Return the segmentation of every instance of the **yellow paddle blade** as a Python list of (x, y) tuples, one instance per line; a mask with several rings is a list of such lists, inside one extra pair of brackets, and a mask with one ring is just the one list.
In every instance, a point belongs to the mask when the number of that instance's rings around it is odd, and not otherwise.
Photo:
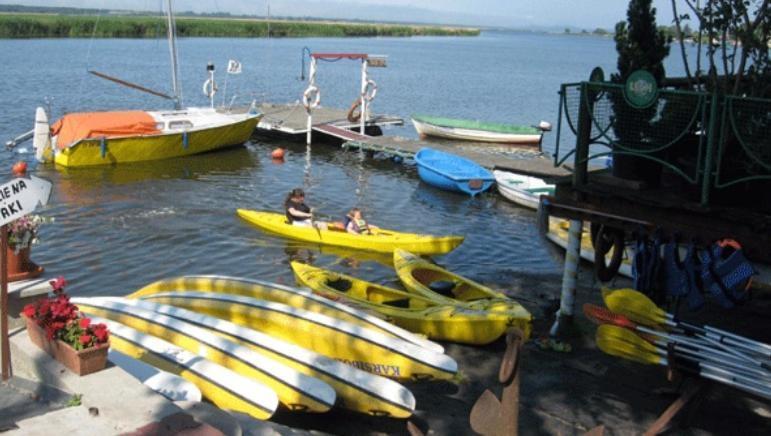
[(630, 334), (636, 337), (634, 333), (619, 327), (608, 325), (602, 325), (597, 329), (596, 336), (596, 342), (599, 348), (605, 353), (626, 359), (646, 364), (658, 364), (662, 363), (662, 359), (655, 353), (655, 348), (650, 344), (637, 337), (641, 343), (654, 348), (653, 353), (646, 348), (639, 347), (636, 343), (628, 341), (625, 332)]
[(665, 324), (667, 319), (666, 314), (663, 310), (656, 306), (656, 304), (645, 295), (640, 292), (633, 289), (626, 288), (607, 292), (603, 291), (603, 299), (606, 305), (611, 311), (622, 314), (635, 322), (649, 326), (657, 326), (660, 324)]

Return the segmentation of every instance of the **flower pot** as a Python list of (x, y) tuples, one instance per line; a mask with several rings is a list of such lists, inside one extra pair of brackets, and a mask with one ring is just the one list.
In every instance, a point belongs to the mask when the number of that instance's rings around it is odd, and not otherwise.
[(6, 251), (6, 255), (8, 267), (8, 278), (9, 282), (31, 279), (41, 275), (44, 270), (44, 268), (36, 264), (30, 260), (30, 247), (28, 247), (18, 250), (18, 254), (13, 247), (9, 246)]
[(44, 329), (39, 326), (32, 320), (24, 316), (30, 340), (74, 373), (81, 376), (96, 372), (106, 367), (109, 346), (109, 342), (78, 351), (66, 343), (60, 340), (48, 340)]

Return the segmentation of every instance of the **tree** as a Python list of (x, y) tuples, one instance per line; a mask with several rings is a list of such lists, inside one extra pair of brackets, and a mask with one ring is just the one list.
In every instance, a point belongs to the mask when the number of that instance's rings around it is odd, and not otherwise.
[[(651, 73), (660, 86), (665, 76), (663, 61), (669, 54), (671, 38), (667, 37), (663, 31), (657, 28), (655, 17), (656, 9), (651, 6), (652, 0), (630, 0), (627, 12), (627, 21), (616, 23), (614, 38), (618, 55), (617, 65), (618, 71), (611, 75), (611, 82), (623, 84), (634, 71), (642, 69)], [(614, 149), (619, 147), (643, 152), (655, 143), (657, 123), (653, 121), (657, 111), (656, 105), (643, 109), (632, 108), (626, 101), (622, 92), (614, 92), (609, 95), (612, 107), (613, 128), (616, 138)], [(614, 174), (620, 177), (632, 179), (646, 179), (653, 184), (657, 183), (657, 171), (661, 168), (652, 161), (625, 155), (614, 155)]]
[(671, 39), (667, 37), (665, 33), (657, 28), (655, 19), (656, 9), (651, 6), (652, 0), (630, 0), (628, 8), (626, 22), (620, 22), (616, 24), (615, 35), (616, 48), (618, 55), (617, 67), (619, 71), (611, 76), (611, 81), (622, 84), (632, 72), (640, 69), (644, 69), (650, 72), (660, 84), (665, 74), (663, 60), (669, 55)]
[(699, 89), (703, 89), (702, 85), (705, 72), (702, 68), (702, 45), (706, 43), (706, 60), (708, 64), (706, 68), (706, 89), (720, 93), (767, 98), (771, 97), (771, 59), (768, 54), (771, 43), (771, 12), (768, 7), (769, 0), (683, 0), (691, 13), (678, 13), (677, 3), (673, 0), (672, 5), (676, 28), (680, 28), (684, 22), (683, 32), (687, 37), (692, 35), (688, 21), (695, 20), (698, 25), (696, 40), (698, 46), (693, 74), (681, 39), (681, 54), (689, 81)]

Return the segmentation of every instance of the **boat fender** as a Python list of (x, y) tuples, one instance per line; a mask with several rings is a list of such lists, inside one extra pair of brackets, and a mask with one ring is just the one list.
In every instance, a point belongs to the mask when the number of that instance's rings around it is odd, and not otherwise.
[(217, 85), (216, 84), (213, 79), (209, 78), (203, 84), (202, 90), (204, 95), (209, 98), (211, 98), (217, 93), (218, 89)]
[[(624, 234), (623, 230), (603, 225), (592, 223), (590, 229), (594, 251), (594, 266), (596, 275), (599, 280), (603, 282), (607, 282), (614, 278), (618, 272), (621, 264), (625, 246), (624, 241)], [(606, 264), (606, 254), (612, 250), (610, 262)]]
[(47, 162), (53, 159), (53, 147), (51, 133), (47, 115), (44, 109), (40, 107), (36, 108), (35, 123), (33, 131), (33, 147), (35, 151), (35, 156), (37, 161), (42, 163)]
[(100, 147), (101, 157), (104, 158), (106, 157), (107, 149), (107, 141), (106, 137), (102, 136), (100, 139)]
[(189, 140), (187, 131), (183, 131), (182, 134), (182, 141), (183, 149), (187, 150), (189, 146)]
[(354, 123), (359, 121), (361, 117), (361, 112), (360, 108), (361, 104), (361, 99), (357, 98), (351, 105), (348, 111), (347, 116), (348, 121)]
[(303, 105), (307, 111), (315, 108), (319, 105), (320, 101), (320, 90), (315, 86), (311, 85), (304, 91), (303, 96)]

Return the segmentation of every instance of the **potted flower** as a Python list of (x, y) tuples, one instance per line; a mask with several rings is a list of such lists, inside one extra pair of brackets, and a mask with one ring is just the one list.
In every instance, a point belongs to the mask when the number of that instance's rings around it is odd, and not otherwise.
[(79, 375), (85, 375), (102, 369), (106, 366), (109, 343), (109, 333), (105, 324), (93, 324), (90, 319), (82, 315), (74, 304), (70, 303), (70, 299), (64, 290), (66, 282), (62, 276), (50, 282), (53, 289), (53, 297), (42, 298), (35, 303), (25, 306), (22, 313), (26, 321), (28, 333), (31, 341), (75, 373)]
[(51, 221), (54, 219), (47, 219), (39, 215), (27, 215), (8, 224), (8, 248), (6, 254), (8, 261), (8, 269), (9, 281), (15, 281), (37, 277), (45, 270), (30, 260), (31, 245), (38, 243), (38, 230), (40, 225)]

